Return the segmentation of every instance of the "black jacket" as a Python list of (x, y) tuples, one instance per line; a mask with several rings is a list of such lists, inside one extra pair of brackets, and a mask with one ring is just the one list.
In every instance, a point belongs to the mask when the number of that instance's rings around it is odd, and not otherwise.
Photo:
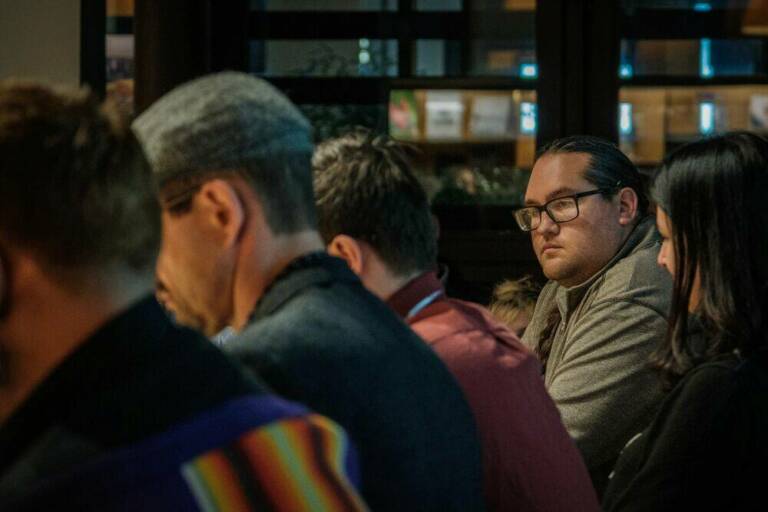
[(764, 510), (765, 463), (768, 458), (768, 364), (763, 356), (743, 360), (735, 355), (726, 355), (692, 369), (667, 397), (651, 425), (623, 450), (604, 497), (603, 506), (606, 511), (749, 510)]
[(108, 322), (78, 348), (50, 374), (0, 428), (0, 497), (19, 494), (26, 488), (80, 465), (85, 461), (164, 432), (171, 427), (236, 398), (247, 395), (266, 396), (263, 387), (242, 372), (239, 366), (199, 334), (173, 327), (153, 297), (147, 297)]
[(299, 401), (339, 422), (354, 440), (360, 456), (363, 495), (373, 510), (466, 511), (482, 510), (480, 450), (471, 413), (457, 384), (433, 351), (382, 302), (365, 289), (343, 260), (319, 252), (297, 259), (272, 285), (257, 305), (252, 324), (225, 346), (276, 391), (289, 399)]

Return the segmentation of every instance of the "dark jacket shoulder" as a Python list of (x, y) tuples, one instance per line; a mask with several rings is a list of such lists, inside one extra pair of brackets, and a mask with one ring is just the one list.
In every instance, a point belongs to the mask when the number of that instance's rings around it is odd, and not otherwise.
[(428, 346), (383, 303), (365, 289), (343, 260), (322, 255), (314, 263), (295, 269), (275, 282), (257, 305), (252, 324), (226, 345), (227, 350), (256, 372), (274, 390), (287, 398), (299, 401), (339, 422), (350, 434), (360, 452), (364, 496), (373, 509), (389, 510), (405, 504), (415, 510), (482, 510), (480, 450), (472, 415), (459, 387), (445, 366)]

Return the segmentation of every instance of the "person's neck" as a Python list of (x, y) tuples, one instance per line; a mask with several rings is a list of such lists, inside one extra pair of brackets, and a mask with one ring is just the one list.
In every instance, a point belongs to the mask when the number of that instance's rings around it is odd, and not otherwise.
[(272, 252), (273, 256), (264, 269), (264, 288), (268, 287), (281, 272), (292, 262), (296, 259), (313, 252), (321, 251), (325, 251), (325, 247), (320, 236), (315, 230), (310, 231), (305, 231), (289, 235), (280, 236), (274, 239), (275, 246)]
[(379, 255), (376, 249), (364, 243), (364, 265), (362, 271), (358, 272), (358, 276), (366, 288), (380, 299), (385, 302), (413, 279), (424, 273), (418, 270), (401, 274), (395, 272), (390, 267)]
[(251, 250), (245, 252), (248, 261), (244, 263), (240, 279), (235, 283), (235, 309), (232, 327), (236, 330), (242, 330), (246, 325), (256, 305), (277, 276), (295, 259), (310, 253), (325, 250), (325, 246), (318, 232), (314, 230), (307, 230), (285, 235), (270, 236), (268, 240), (263, 239), (254, 243)]
[(420, 276), (423, 272), (418, 271), (410, 274), (396, 276), (391, 274), (386, 278), (382, 280), (380, 285), (376, 294), (383, 300), (386, 301), (399, 291), (414, 279)]
[(4, 337), (0, 365), (0, 424), (10, 417), (44, 379), (86, 341), (100, 327), (111, 318), (152, 291), (152, 277), (127, 275), (96, 278), (90, 283), (77, 289), (52, 285), (31, 293), (18, 304), (19, 308), (11, 313), (12, 317), (5, 320), (13, 323)]

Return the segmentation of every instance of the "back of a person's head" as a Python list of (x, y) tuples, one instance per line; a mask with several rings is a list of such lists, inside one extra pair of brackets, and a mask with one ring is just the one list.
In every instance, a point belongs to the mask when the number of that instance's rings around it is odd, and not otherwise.
[[(738, 349), (745, 354), (768, 348), (766, 325), (768, 302), (768, 211), (765, 192), (768, 188), (768, 140), (748, 132), (736, 132), (691, 143), (670, 154), (664, 161), (654, 182), (654, 198), (671, 222), (671, 236), (675, 249), (675, 280), (671, 319), (670, 346), (662, 368), (677, 374), (708, 357)], [(708, 340), (704, 350), (695, 349), (686, 337), (689, 300), (696, 275), (700, 283), (699, 303), (696, 312), (703, 323)]]
[(31, 252), (39, 261), (63, 278), (80, 272), (119, 269), (138, 272), (152, 271), (159, 248), (160, 232), (159, 212), (150, 170), (139, 145), (128, 125), (109, 104), (103, 104), (92, 94), (84, 90), (57, 90), (30, 82), (0, 81), (0, 238)]
[(495, 286), (489, 306), (489, 310), (495, 318), (509, 328), (519, 336), (523, 335), (533, 315), (537, 299), (542, 286), (529, 275), (515, 280), (508, 279), (501, 282)]
[(320, 232), (326, 242), (341, 234), (361, 240), (371, 246), (393, 273), (403, 276), (428, 270), (434, 266), (436, 257), (436, 231), (426, 194), (417, 178), (413, 175), (404, 147), (388, 137), (374, 134), (361, 129), (338, 138), (329, 140), (319, 145), (313, 158), (314, 181), (319, 220)]
[(489, 310), (498, 318), (507, 323), (512, 323), (517, 315), (522, 312), (527, 312), (532, 313), (541, 290), (541, 285), (530, 276), (526, 276), (518, 279), (507, 279), (497, 284), (494, 288), (489, 306)]
[(275, 234), (287, 234), (315, 228), (316, 218), (312, 189), (311, 158), (313, 148), (310, 123), (285, 96), (267, 82), (244, 73), (223, 72), (202, 77), (178, 86), (157, 101), (135, 120), (134, 129), (142, 143), (152, 166), (157, 181), (161, 187), (176, 182), (200, 183), (211, 177), (229, 173), (245, 178), (262, 204), (269, 227)]
[(634, 190), (638, 197), (638, 208), (639, 216), (643, 216), (648, 209), (648, 198), (641, 174), (635, 166), (629, 159), (614, 143), (598, 137), (583, 135), (577, 135), (558, 139), (542, 147), (537, 156), (537, 160), (544, 156), (571, 153), (582, 153), (590, 155), (590, 162), (584, 174), (585, 179), (597, 188), (609, 190), (615, 190), (619, 187), (628, 187)]

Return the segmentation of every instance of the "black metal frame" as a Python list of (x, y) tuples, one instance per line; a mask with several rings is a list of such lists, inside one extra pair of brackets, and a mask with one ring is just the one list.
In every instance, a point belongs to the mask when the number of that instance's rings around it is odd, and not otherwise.
[[(479, 32), (478, 24), (473, 24), (466, 6), (462, 12), (418, 12), (413, 9), (412, 0), (399, 0), (398, 12), (276, 12), (256, 11), (250, 13), (248, 36), (252, 40), (282, 39), (305, 40), (375, 38), (398, 40), (398, 77), (267, 77), (298, 104), (379, 104), (387, 102), (389, 91), (397, 88), (518, 89), (531, 90), (536, 88), (536, 81), (509, 77), (467, 77), (469, 40), (478, 35), (491, 40), (509, 40), (508, 33), (510, 25), (522, 26), (531, 25), (531, 13), (493, 13), (494, 25)], [(417, 39), (443, 39), (463, 42), (459, 66), (461, 78), (441, 77), (417, 77), (413, 75), (414, 44)]]
[(756, 40), (762, 43), (762, 61), (759, 66), (763, 71), (763, 75), (745, 76), (725, 76), (721, 75), (710, 78), (695, 76), (643, 75), (621, 80), (621, 86), (685, 86), (694, 87), (712, 85), (735, 85), (768, 84), (768, 38), (742, 34), (742, 22), (746, 10), (738, 8), (714, 8), (710, 11), (700, 12), (682, 9), (636, 9), (630, 13), (621, 12), (619, 18), (621, 36), (626, 39), (651, 40), (711, 39), (727, 39)]
[[(516, 12), (472, 13), (472, 18), (462, 11), (439, 12), (404, 11), (400, 12), (349, 12), (337, 11), (304, 13), (255, 11), (250, 13), (250, 37), (254, 39), (339, 39), (358, 38), (415, 40), (421, 38), (468, 39), (480, 31), (484, 39), (508, 40), (511, 32), (510, 26), (530, 27), (534, 13)], [(533, 32), (521, 34), (519, 30), (514, 31), (518, 38), (527, 39), (533, 37)], [(475, 19), (482, 23), (469, 23)], [(481, 22), (490, 19), (492, 24)]]
[(104, 95), (106, 84), (106, 51), (105, 47), (106, 27), (106, 0), (81, 0), (80, 11), (80, 83), (89, 86), (93, 91), (102, 96)]
[(683, 9), (637, 9), (630, 13), (619, 12), (619, 24), (622, 35), (627, 38), (640, 39), (673, 39), (728, 38), (743, 37), (741, 33), (741, 23), (744, 13), (744, 9), (714, 9), (704, 12), (699, 12)]
[[(299, 103), (328, 104), (338, 103), (375, 104), (385, 102), (391, 88), (509, 89), (538, 90), (539, 145), (571, 133), (590, 133), (618, 140), (616, 125), (618, 88), (628, 86), (686, 86), (768, 84), (768, 76), (717, 76), (709, 79), (692, 76), (635, 76), (625, 79), (616, 78), (620, 38), (645, 39), (752, 38), (741, 34), (742, 9), (714, 9), (705, 13), (682, 9), (657, 9), (639, 8), (626, 13), (615, 0), (538, 0), (535, 18), (539, 80), (498, 77), (433, 78), (412, 76), (413, 41), (420, 38), (441, 38), (466, 42), (479, 35), (487, 39), (508, 39), (509, 26), (530, 27), (529, 14), (493, 12), (495, 23), (481, 30), (468, 16), (469, 0), (462, 12), (417, 12), (412, 8), (413, 0), (398, 0), (398, 12), (333, 12), (317, 13), (251, 12), (247, 0), (216, 2), (212, 0), (166, 0), (160, 8), (154, 0), (137, 0), (137, 21), (127, 17), (113, 17), (105, 26), (106, 6), (104, 0), (81, 0), (81, 81), (103, 95), (106, 79), (104, 38), (107, 32), (119, 34), (143, 33), (137, 44), (137, 93), (140, 107), (167, 87), (158, 84), (223, 69), (248, 69), (248, 42), (254, 39), (320, 39), (359, 38), (397, 39), (399, 43), (398, 77), (319, 77), (315, 78), (283, 77), (269, 79)], [(463, 44), (460, 70), (467, 71), (469, 44)], [(758, 38), (765, 44), (764, 58), (768, 61), (768, 45), (765, 38)]]

